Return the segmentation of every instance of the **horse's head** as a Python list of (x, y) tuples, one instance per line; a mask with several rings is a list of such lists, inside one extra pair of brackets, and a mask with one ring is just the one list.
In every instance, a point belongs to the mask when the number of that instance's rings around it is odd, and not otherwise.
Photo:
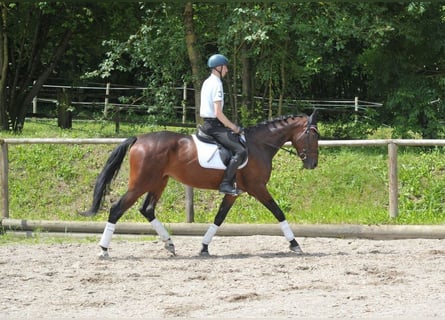
[(316, 114), (316, 109), (312, 114), (306, 118), (306, 124), (298, 129), (292, 137), (292, 143), (303, 163), (304, 168), (309, 169), (313, 169), (317, 166), (318, 162), (318, 146), (319, 132), (317, 127)]

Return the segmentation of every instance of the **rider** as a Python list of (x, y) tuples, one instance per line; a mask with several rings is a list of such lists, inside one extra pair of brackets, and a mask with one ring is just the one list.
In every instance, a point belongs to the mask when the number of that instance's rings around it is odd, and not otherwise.
[(236, 196), (242, 193), (234, 184), (238, 167), (245, 158), (247, 154), (245, 147), (241, 143), (238, 135), (242, 133), (242, 128), (236, 125), (227, 118), (223, 112), (224, 102), (224, 96), (222, 79), (228, 72), (228, 60), (224, 55), (218, 54), (214, 54), (208, 60), (208, 66), (211, 70), (210, 76), (204, 81), (201, 91), (201, 96), (200, 115), (204, 120), (202, 127), (203, 132), (215, 138), (214, 139), (226, 148), (232, 151), (232, 156), (228, 164), (219, 188), (219, 192)]

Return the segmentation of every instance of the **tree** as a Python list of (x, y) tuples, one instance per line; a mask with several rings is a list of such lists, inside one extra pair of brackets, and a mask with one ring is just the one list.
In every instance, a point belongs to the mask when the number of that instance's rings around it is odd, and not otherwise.
[[(20, 132), (23, 127), (26, 111), (32, 100), (60, 60), (66, 50), (75, 29), (75, 25), (57, 19), (60, 13), (73, 8), (68, 8), (64, 5), (43, 3), (34, 4), (28, 3), (2, 4), (3, 25), (1, 38), (5, 39), (7, 48), (2, 56), (2, 65), (9, 65), (2, 75), (2, 79), (10, 89), (2, 91), (0, 110), (1, 119), (0, 120), (2, 129)], [(75, 10), (78, 15), (85, 13)], [(25, 32), (30, 29), (34, 32)], [(59, 28), (54, 27), (55, 22)]]
[[(291, 99), (327, 98), (334, 99), (359, 97), (366, 100), (383, 102), (386, 106), (371, 118), (396, 127), (395, 134), (405, 136), (410, 132), (418, 133), (424, 137), (436, 137), (441, 131), (440, 121), (445, 107), (443, 103), (444, 35), (445, 11), (440, 3), (306, 2), (275, 2), (211, 4), (186, 2), (183, 6), (154, 3), (121, 4), (115, 3), (74, 4), (43, 2), (41, 3), (1, 4), (2, 27), (0, 37), (0, 119), (2, 127), (20, 131), (27, 106), (45, 79), (56, 74), (72, 82), (80, 79), (79, 75), (88, 71), (88, 75), (109, 81), (125, 80), (148, 86), (145, 98), (148, 118), (158, 122), (175, 120), (176, 115), (174, 107), (181, 98), (171, 89), (182, 85), (184, 81), (193, 83), (195, 104), (199, 106), (199, 90), (205, 75), (205, 59), (218, 51), (229, 57), (230, 73), (225, 81), (228, 109), (246, 125), (266, 117), (273, 117), (285, 112), (300, 113), (300, 106), (287, 106)], [(345, 114), (331, 113), (322, 115), (324, 120), (349, 121), (350, 112)], [(198, 119), (199, 107), (193, 116)], [(265, 102), (257, 102), (260, 96)]]
[(445, 14), (444, 7), (439, 3), (405, 3), (388, 5), (386, 14), (391, 30), (380, 45), (368, 47), (360, 58), (369, 76), (368, 91), (370, 95), (385, 102), (385, 107), (379, 115), (380, 121), (394, 127), (396, 136), (409, 137), (414, 133), (426, 138), (437, 138), (441, 131), (443, 132), (441, 121), (445, 112), (445, 106), (443, 96), (445, 85), (443, 78), (445, 67), (445, 60), (444, 56), (445, 46), (443, 39), (445, 32)]
[[(23, 127), (26, 114), (32, 100), (37, 94), (49, 77), (62, 72), (66, 78), (76, 79), (80, 78), (80, 72), (94, 55), (86, 56), (84, 49), (93, 44), (92, 38), (104, 32), (112, 32), (100, 28), (99, 21), (107, 18), (103, 12), (113, 8), (116, 4), (101, 3), (83, 4), (59, 2), (31, 2), (9, 3), (0, 3), (2, 22), (2, 27), (0, 31), (1, 46), (0, 65), (1, 69), (0, 90), (0, 122), (1, 130), (11, 130), (19, 133)], [(107, 28), (117, 24), (113, 23), (106, 23)], [(100, 43), (95, 47), (100, 49)], [(132, 24), (126, 21), (127, 26)], [(95, 32), (90, 32), (91, 27)], [(63, 67), (58, 69), (58, 65)]]
[(0, 39), (0, 129), (8, 129), (8, 120), (6, 104), (6, 89), (7, 83), (6, 79), (9, 62), (8, 43), (7, 29), (7, 25), (8, 13), (7, 15), (8, 7), (3, 1), (0, 5), (1, 22)]
[(144, 103), (147, 108), (147, 112), (151, 122), (162, 122), (171, 121), (175, 116), (174, 106), (179, 99), (174, 88), (178, 85), (182, 85), (183, 81), (188, 80), (190, 72), (186, 46), (184, 40), (185, 34), (182, 8), (173, 5), (145, 3), (141, 5), (143, 20), (136, 31), (128, 34), (125, 40), (115, 39), (109, 39), (103, 43), (106, 49), (106, 57), (99, 65), (98, 69), (89, 73), (88, 77), (98, 77), (104, 79), (110, 79), (116, 72), (131, 73), (133, 77), (145, 85), (147, 89), (144, 94)]
[(199, 120), (200, 106), (200, 90), (203, 71), (202, 70), (202, 60), (199, 48), (197, 42), (197, 37), (193, 20), (194, 20), (194, 14), (193, 5), (190, 1), (185, 4), (184, 15), (185, 43), (186, 43), (187, 51), (191, 67), (192, 76), (191, 77), (194, 89), (195, 111), (195, 121)]

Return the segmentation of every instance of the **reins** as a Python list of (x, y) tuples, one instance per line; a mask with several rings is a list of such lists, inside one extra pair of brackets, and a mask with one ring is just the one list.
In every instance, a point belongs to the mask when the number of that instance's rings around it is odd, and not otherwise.
[(279, 148), (281, 149), (289, 153), (289, 154), (297, 156), (297, 153), (292, 149), (290, 149), (290, 150), (282, 146)]
[(283, 150), (287, 152), (292, 155), (297, 155), (297, 153), (292, 149), (288, 149), (283, 146), (278, 146), (270, 143), (266, 143), (264, 144), (278, 150), (279, 149)]

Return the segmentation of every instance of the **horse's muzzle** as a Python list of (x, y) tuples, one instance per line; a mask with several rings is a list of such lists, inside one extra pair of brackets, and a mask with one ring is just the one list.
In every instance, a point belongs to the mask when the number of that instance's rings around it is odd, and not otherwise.
[(314, 169), (316, 168), (318, 164), (318, 160), (314, 159), (305, 159), (303, 162), (303, 167), (306, 169)]

